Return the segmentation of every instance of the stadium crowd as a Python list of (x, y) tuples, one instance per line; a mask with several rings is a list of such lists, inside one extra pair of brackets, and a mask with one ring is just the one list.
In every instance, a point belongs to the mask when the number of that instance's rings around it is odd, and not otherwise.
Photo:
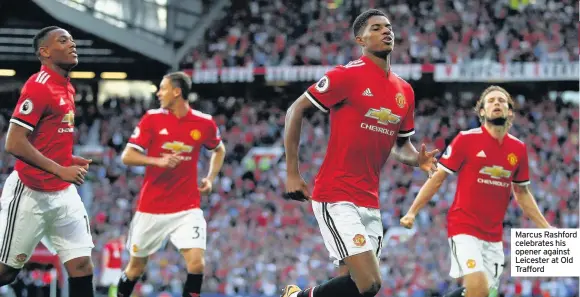
[[(228, 149), (225, 165), (210, 196), (204, 197), (202, 203), (208, 223), (208, 249), (206, 253), (206, 268), (203, 292), (217, 292), (233, 296), (237, 294), (256, 294), (276, 296), (284, 284), (293, 283), (306, 287), (333, 277), (336, 272), (329, 259), (309, 204), (286, 201), (281, 198), (284, 188), (285, 172), (283, 162), (254, 161), (250, 158), (244, 158), (252, 147), (280, 147), (284, 121), (284, 109), (269, 102), (222, 97), (215, 100), (205, 100), (194, 103), (198, 109), (214, 115)], [(417, 297), (437, 296), (435, 292), (443, 292), (457, 284), (448, 277), (450, 262), (445, 227), (445, 213), (452, 201), (456, 180), (451, 177), (419, 217), (414, 235), (399, 231), (399, 218), (407, 209), (426, 178), (422, 172), (389, 160), (382, 173), (380, 193), (385, 230), (396, 234), (387, 239), (381, 257), (381, 268), (384, 281), (381, 296)], [(94, 255), (96, 280), (100, 277), (102, 248), (107, 239), (127, 233), (142, 181), (143, 167), (128, 168), (120, 162), (120, 153), (142, 114), (150, 107), (147, 102), (112, 98), (99, 108), (78, 106), (76, 117), (78, 149), (93, 148), (93, 161), (87, 181), (79, 190), (89, 211), (95, 244)], [(517, 96), (519, 112), (511, 132), (528, 144), (533, 192), (548, 220), (557, 227), (577, 228), (579, 224), (578, 194), (578, 154), (579, 112), (577, 106), (544, 97), (537, 101)], [(457, 131), (480, 125), (470, 109), (474, 100), (459, 100), (450, 94), (442, 98), (419, 98), (416, 110), (416, 133), (412, 138), (415, 144), (423, 142), (442, 151)], [(513, 279), (509, 277), (509, 227), (533, 227), (513, 202), (510, 206), (505, 221), (505, 251), (507, 261), (499, 291), (506, 296), (538, 296), (567, 297), (578, 296), (578, 279)], [(135, 290), (136, 296), (149, 297), (158, 296), (161, 291), (179, 297), (185, 269), (181, 256), (169, 245), (153, 256), (144, 279)], [(304, 126), (301, 150), (301, 169), (306, 180), (312, 181), (324, 156), (328, 128), (326, 115), (316, 112)], [(0, 156), (2, 184), (12, 169), (15, 159), (6, 153), (2, 144)], [(4, 111), (0, 123), (3, 134), (0, 142), (4, 143), (10, 112)], [(208, 154), (204, 154), (199, 164), (201, 172), (206, 172)], [(30, 275), (24, 275), (25, 279), (35, 279)]]
[[(216, 21), (206, 33), (204, 40), (209, 40), (197, 48), (183, 61), (183, 65), (195, 68), (207, 68), (241, 66), (335, 65), (344, 64), (360, 56), (360, 48), (354, 43), (351, 29), (352, 17), (371, 7), (382, 9), (389, 15), (396, 37), (396, 48), (391, 57), (391, 63), (453, 63), (472, 60), (485, 60), (501, 62), (537, 62), (578, 60), (578, 3), (571, 0), (538, 0), (532, 5), (526, 5), (525, 1), (440, 0), (436, 1), (418, 0), (312, 1), (254, 0), (250, 1), (235, 1), (227, 13), (228, 17)], [(343, 2), (337, 7), (327, 6), (332, 2)]]

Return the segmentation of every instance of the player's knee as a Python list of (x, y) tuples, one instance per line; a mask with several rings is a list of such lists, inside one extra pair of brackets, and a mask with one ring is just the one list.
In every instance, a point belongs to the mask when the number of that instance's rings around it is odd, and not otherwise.
[(359, 288), (359, 292), (362, 296), (367, 297), (372, 297), (376, 295), (380, 292), (381, 286), (381, 282), (380, 277), (379, 279), (371, 281), (369, 285), (364, 288)]
[(187, 269), (188, 273), (193, 274), (203, 274), (205, 267), (205, 263), (204, 259), (200, 257), (196, 257), (196, 258), (189, 260), (187, 264)]
[(92, 261), (90, 257), (80, 257), (67, 261), (65, 264), (67, 271), (71, 277), (79, 277), (91, 275), (93, 274), (93, 265)]
[(13, 283), (16, 279), (20, 270), (18, 269), (13, 268), (0, 263), (0, 287)]

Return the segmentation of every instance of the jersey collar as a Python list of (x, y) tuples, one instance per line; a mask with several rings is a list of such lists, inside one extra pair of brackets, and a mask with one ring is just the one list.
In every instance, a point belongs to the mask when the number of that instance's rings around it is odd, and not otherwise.
[(364, 55), (360, 58), (360, 59), (365, 62), (365, 64), (369, 65), (369, 68), (373, 69), (373, 71), (375, 71), (380, 75), (383, 77), (388, 77), (392, 70), (392, 65), (390, 65), (390, 70), (389, 68), (388, 75), (385, 71), (376, 64), (368, 57)]
[(484, 134), (488, 136), (487, 137), (495, 143), (501, 146), (503, 146), (503, 143), (504, 145), (508, 136), (507, 133), (504, 136), (501, 142), (497, 139), (492, 136), (489, 132), (485, 126), (486, 125), (481, 125), (481, 128)]
[(59, 84), (65, 84), (65, 85), (70, 82), (70, 78), (68, 77), (64, 77), (60, 74), (53, 70), (49, 67), (45, 65), (42, 65), (41, 67), (41, 71), (43, 71), (47, 73), (51, 76), (51, 79), (55, 82)]

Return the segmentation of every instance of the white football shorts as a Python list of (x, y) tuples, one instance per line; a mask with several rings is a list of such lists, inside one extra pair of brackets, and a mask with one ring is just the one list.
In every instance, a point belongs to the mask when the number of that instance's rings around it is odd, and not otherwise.
[(182, 212), (166, 214), (156, 214), (137, 212), (132, 220), (127, 242), (127, 248), (132, 256), (137, 257), (147, 257), (159, 250), (167, 237), (177, 249), (199, 248), (205, 250), (206, 248), (206, 222), (202, 209), (191, 209)]
[(505, 266), (505, 257), (502, 242), (490, 242), (482, 240), (470, 235), (460, 234), (452, 237), (448, 239), (451, 249), (451, 267), (449, 275), (453, 278), (460, 278), (468, 274), (481, 271), (485, 273), (488, 283), (488, 288), (497, 288), (499, 285), (499, 280)]
[(313, 211), (318, 222), (323, 239), (326, 247), (334, 264), (338, 266), (342, 264), (344, 258), (368, 251), (373, 251), (377, 257), (380, 257), (382, 247), (383, 233), (383, 228), (380, 211), (379, 209), (360, 207), (350, 202), (341, 202), (331, 203), (312, 201)]
[(30, 258), (33, 251), (43, 237), (54, 249), (63, 263), (76, 258), (90, 256), (93, 244), (87, 212), (75, 186), (71, 185), (64, 190), (53, 192), (42, 192), (31, 189), (23, 184), (16, 171), (13, 171), (6, 180), (0, 199), (0, 262), (17, 269), (21, 269)]

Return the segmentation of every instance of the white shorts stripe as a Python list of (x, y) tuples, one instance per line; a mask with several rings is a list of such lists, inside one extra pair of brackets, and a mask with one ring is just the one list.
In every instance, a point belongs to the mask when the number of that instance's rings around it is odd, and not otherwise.
[(4, 263), (8, 263), (10, 252), (10, 248), (14, 233), (16, 221), (16, 216), (24, 188), (23, 183), (18, 179), (15, 190), (15, 194), (14, 199), (10, 202), (8, 210), (8, 223), (6, 226), (5, 233), (3, 238), (1, 250), (0, 255), (0, 262)]
[(334, 239), (336, 245), (338, 249), (339, 253), (342, 258), (346, 258), (348, 256), (348, 252), (344, 243), (339, 234), (335, 224), (330, 215), (330, 214), (327, 209), (327, 203), (322, 202), (322, 207), (323, 213), (322, 215), (324, 220)]

